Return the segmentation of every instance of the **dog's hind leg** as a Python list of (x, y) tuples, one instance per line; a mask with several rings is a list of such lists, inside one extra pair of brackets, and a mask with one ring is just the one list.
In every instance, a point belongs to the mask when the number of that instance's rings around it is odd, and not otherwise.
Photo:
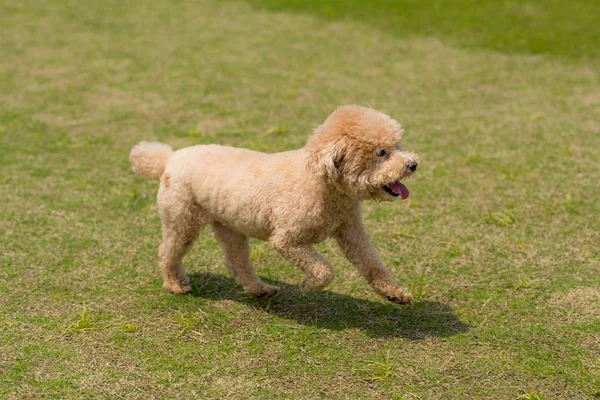
[(226, 257), (226, 265), (232, 274), (243, 288), (246, 293), (256, 296), (270, 296), (276, 294), (279, 288), (265, 283), (257, 276), (251, 264), (249, 252), (249, 245), (247, 237), (225, 226), (218, 222), (214, 222), (213, 226), (216, 237), (223, 247)]
[(162, 234), (163, 240), (159, 250), (160, 265), (164, 281), (163, 286), (170, 292), (176, 294), (184, 294), (190, 291), (191, 287), (182, 259), (191, 248), (205, 222), (200, 207), (196, 205), (191, 197), (173, 187), (161, 185), (158, 195), (158, 203), (162, 225)]

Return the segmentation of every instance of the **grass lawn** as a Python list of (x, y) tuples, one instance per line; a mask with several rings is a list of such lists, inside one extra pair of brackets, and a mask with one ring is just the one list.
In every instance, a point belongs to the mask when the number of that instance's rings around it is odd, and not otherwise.
[[(600, 7), (597, 1), (355, 1), (139, 1), (7, 0), (0, 10), (0, 399), (84, 398), (169, 399), (181, 398), (492, 399), (589, 399), (600, 398)], [(194, 287), (192, 295), (174, 296), (163, 291), (157, 262), (160, 228), (155, 201), (157, 185), (133, 176), (128, 160), (129, 149), (140, 140), (160, 140), (178, 148), (201, 143), (220, 143), (271, 152), (301, 147), (309, 134), (338, 104), (365, 104), (392, 115), (406, 127), (405, 146), (421, 155), (420, 171), (407, 183), (412, 197), (392, 204), (364, 203), (364, 220), (391, 273), (418, 298), (412, 306), (398, 307), (379, 299), (329, 240), (317, 248), (333, 265), (337, 278), (326, 292), (303, 296), (297, 288), (303, 275), (261, 242), (252, 242), (252, 257), (260, 276), (283, 287), (274, 299), (247, 298), (225, 270), (223, 254), (208, 229), (186, 259)]]

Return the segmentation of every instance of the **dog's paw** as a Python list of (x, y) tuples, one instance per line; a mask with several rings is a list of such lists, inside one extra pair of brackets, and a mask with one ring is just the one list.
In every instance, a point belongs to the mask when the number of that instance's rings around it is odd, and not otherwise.
[(249, 287), (244, 288), (244, 292), (252, 296), (261, 297), (270, 297), (275, 295), (279, 291), (279, 287), (267, 284), (263, 282), (261, 284), (253, 285)]
[(375, 291), (384, 298), (394, 303), (399, 304), (411, 304), (413, 297), (409, 292), (402, 289), (392, 282), (388, 281), (375, 281), (371, 283)]
[(317, 292), (321, 291), (326, 287), (329, 282), (325, 281), (316, 281), (313, 279), (309, 278), (305, 278), (302, 283), (300, 287), (300, 290), (304, 293)]
[(169, 292), (173, 294), (186, 294), (190, 292), (192, 288), (190, 283), (187, 278), (184, 280), (179, 280), (165, 281), (162, 286)]
[(303, 293), (316, 292), (322, 290), (330, 284), (334, 278), (334, 275), (332, 271), (328, 269), (323, 269), (316, 274), (311, 276), (307, 276), (303, 281), (300, 288)]
[(406, 292), (401, 292), (400, 290), (400, 293), (393, 295), (388, 295), (387, 298), (390, 301), (397, 304), (403, 304), (401, 305), (411, 304), (413, 297), (410, 293)]
[(315, 284), (312, 279), (308, 278), (305, 278), (301, 284), (300, 289), (302, 293), (308, 293), (313, 292), (320, 291), (322, 288)]

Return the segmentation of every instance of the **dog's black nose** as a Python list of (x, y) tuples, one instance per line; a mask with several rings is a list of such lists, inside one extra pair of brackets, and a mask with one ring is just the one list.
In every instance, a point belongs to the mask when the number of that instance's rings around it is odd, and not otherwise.
[(416, 171), (418, 164), (416, 161), (410, 161), (407, 166), (407, 169), (413, 172)]

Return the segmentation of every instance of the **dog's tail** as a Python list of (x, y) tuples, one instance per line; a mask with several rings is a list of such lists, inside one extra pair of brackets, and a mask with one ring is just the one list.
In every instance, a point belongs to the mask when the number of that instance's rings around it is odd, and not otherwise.
[(136, 174), (152, 180), (159, 180), (164, 171), (168, 159), (173, 152), (172, 148), (168, 145), (156, 142), (148, 142), (142, 141), (131, 150), (129, 157), (133, 170)]

